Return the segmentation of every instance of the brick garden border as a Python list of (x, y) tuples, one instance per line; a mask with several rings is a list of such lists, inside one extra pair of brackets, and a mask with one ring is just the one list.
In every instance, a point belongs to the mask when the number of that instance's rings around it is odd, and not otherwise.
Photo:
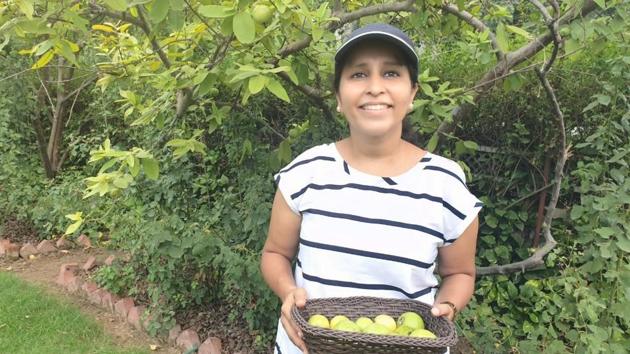
[[(145, 306), (137, 305), (131, 297), (120, 298), (91, 281), (84, 281), (79, 272), (89, 273), (102, 264), (111, 265), (115, 259), (115, 255), (110, 255), (103, 262), (99, 262), (95, 256), (90, 256), (82, 266), (77, 263), (62, 263), (55, 282), (69, 293), (85, 297), (93, 304), (116, 315), (122, 320), (141, 331), (146, 331), (151, 320), (150, 316), (145, 315)], [(85, 249), (92, 248), (91, 240), (85, 235), (81, 235), (76, 239), (76, 244), (62, 237), (54, 243), (50, 240), (43, 240), (36, 246), (30, 243), (21, 245), (14, 243), (7, 239), (0, 239), (0, 258), (5, 258), (16, 261), (21, 258), (32, 259), (39, 255), (44, 255), (57, 252), (67, 253), (69, 249), (73, 248), (78, 245)], [(194, 352), (195, 348), (198, 354), (221, 354), (222, 342), (218, 337), (210, 337), (201, 342), (198, 333), (191, 329), (182, 330), (181, 325), (177, 324), (169, 330), (168, 341), (175, 344), (186, 353)]]

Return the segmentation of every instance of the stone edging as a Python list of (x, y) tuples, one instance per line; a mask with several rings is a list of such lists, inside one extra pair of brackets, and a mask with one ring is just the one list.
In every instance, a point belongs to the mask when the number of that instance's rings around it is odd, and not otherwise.
[[(135, 304), (133, 299), (129, 297), (121, 298), (98, 286), (93, 281), (84, 281), (79, 275), (79, 270), (88, 272), (100, 264), (93, 255), (80, 267), (78, 263), (66, 263), (61, 265), (56, 283), (64, 288), (68, 292), (86, 297), (92, 303), (116, 315), (137, 329), (145, 332), (151, 320), (150, 316), (144, 316), (145, 306)], [(47, 254), (55, 252), (68, 252), (67, 250), (74, 247), (74, 243), (61, 237), (55, 244), (49, 240), (43, 240), (36, 247), (30, 243), (22, 245), (13, 243), (7, 239), (0, 239), (0, 258), (5, 257), (12, 260), (25, 259), (33, 259), (39, 254)], [(202, 344), (197, 332), (191, 329), (182, 330), (181, 325), (177, 324), (169, 332), (167, 341), (174, 343), (186, 353), (193, 353), (204, 354), (221, 354), (222, 343), (218, 337), (209, 337)], [(91, 241), (84, 234), (77, 238), (77, 243), (85, 248), (92, 248)], [(114, 262), (115, 256), (110, 255), (102, 264), (110, 265)]]

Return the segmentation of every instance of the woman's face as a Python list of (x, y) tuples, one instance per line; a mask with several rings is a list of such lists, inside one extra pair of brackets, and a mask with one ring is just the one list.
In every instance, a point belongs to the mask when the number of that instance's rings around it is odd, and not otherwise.
[(382, 42), (369, 42), (359, 45), (350, 54), (341, 72), (339, 89), (337, 93), (337, 101), (341, 112), (349, 123), (351, 134), (375, 138), (390, 136), (400, 137), (403, 119), (409, 111), (417, 90), (417, 85), (412, 85), (408, 69), (400, 57), (396, 48), (389, 44)]

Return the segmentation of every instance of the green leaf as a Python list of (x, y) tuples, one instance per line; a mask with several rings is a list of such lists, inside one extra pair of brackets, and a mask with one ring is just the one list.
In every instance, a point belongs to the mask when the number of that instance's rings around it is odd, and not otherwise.
[(428, 142), (426, 147), (427, 151), (432, 152), (434, 151), (437, 146), (438, 140), (438, 134), (436, 131), (431, 137)]
[(589, 111), (590, 110), (599, 105), (599, 102), (597, 101), (593, 101), (585, 107), (582, 111), (583, 112)]
[(171, 258), (178, 259), (182, 257), (184, 253), (183, 249), (182, 248), (175, 245), (170, 245), (168, 248), (167, 253)]
[(122, 178), (115, 178), (113, 181), (113, 185), (118, 188), (121, 189), (125, 189), (129, 186), (129, 182), (128, 179), (124, 178), (120, 177)]
[(608, 95), (597, 95), (597, 101), (602, 105), (607, 106), (609, 105), (611, 101), (611, 97)]
[[(99, 173), (99, 174), (105, 172), (117, 163), (117, 161), (116, 159), (112, 159), (108, 161), (100, 168)], [(92, 161), (92, 160), (93, 159), (89, 160)]]
[(420, 86), (420, 91), (425, 94), (431, 96), (433, 95), (433, 89), (430, 85), (423, 83), (421, 83)]
[(54, 52), (53, 50), (49, 50), (39, 58), (35, 64), (30, 68), (34, 69), (38, 69), (41, 68), (45, 66), (51, 61), (54, 56)]
[(21, 12), (25, 14), (27, 18), (32, 19), (32, 18), (34, 11), (33, 3), (31, 1), (27, 0), (16, 0), (16, 4), (17, 4)]
[(1, 43), (0, 44), (0, 51), (2, 51), (7, 44), (8, 44), (10, 40), (10, 36), (7, 34), (5, 34), (5, 40)]
[(474, 150), (476, 150), (475, 151), (479, 149), (479, 145), (475, 142), (474, 141), (466, 140), (467, 141), (463, 141), (464, 146), (469, 149)]
[(184, 13), (185, 12), (181, 11), (172, 10), (168, 12), (168, 17), (167, 22), (169, 26), (169, 27), (172, 31), (176, 31), (180, 30), (185, 23), (185, 18)]
[(508, 52), (509, 50), (509, 43), (507, 34), (505, 26), (501, 21), (497, 26), (496, 31), (496, 40), (500, 50), (504, 52)]
[(198, 13), (206, 17), (211, 18), (223, 18), (231, 16), (234, 14), (234, 9), (228, 7), (216, 5), (207, 5), (198, 7)]
[(173, 10), (178, 11), (183, 11), (184, 7), (184, 0), (170, 0), (170, 6)]
[(154, 0), (153, 4), (149, 13), (149, 16), (152, 22), (157, 24), (163, 21), (166, 17), (168, 13), (169, 7), (169, 0)]
[(158, 178), (159, 174), (159, 168), (157, 160), (152, 158), (141, 159), (142, 166), (144, 172), (148, 179), (155, 180)]
[(603, 238), (608, 238), (614, 234), (615, 234), (615, 230), (613, 228), (609, 227), (603, 227), (592, 230)]
[(233, 25), (233, 20), (234, 16), (229, 16), (225, 18), (221, 24), (221, 33), (225, 35), (226, 36), (231, 36), (233, 33), (233, 29), (232, 31)]
[(76, 57), (72, 49), (72, 48), (67, 41), (62, 40), (58, 40), (54, 42), (55, 52), (59, 54), (75, 65), (77, 65), (76, 58)]
[(496, 228), (498, 225), (498, 221), (494, 215), (490, 214), (488, 215), (486, 215), (484, 219), (486, 224), (487, 225), (492, 228)]
[(271, 77), (266, 85), (266, 88), (272, 93), (279, 98), (287, 102), (291, 102), (286, 91), (282, 85), (276, 80), (272, 78)]
[(280, 144), (278, 148), (278, 156), (280, 161), (285, 162), (289, 162), (291, 158), (291, 145), (288, 140), (283, 140)]
[(82, 220), (82, 212), (77, 212), (73, 214), (69, 214), (65, 215), (65, 217), (73, 221), (78, 221)]
[(594, 0), (595, 3), (602, 9), (606, 9), (606, 1), (604, 0)]
[(509, 25), (504, 26), (506, 27), (507, 31), (518, 35), (523, 37), (527, 39), (532, 39), (533, 37), (530, 33), (520, 27)]
[(630, 150), (622, 150), (618, 152), (617, 152), (614, 156), (605, 162), (609, 163), (614, 163), (618, 162), (623, 158), (629, 153), (630, 153)]
[(238, 41), (245, 44), (252, 43), (255, 38), (255, 23), (252, 17), (248, 12), (244, 11), (238, 13), (234, 16), (233, 23), (233, 31)]
[[(55, 32), (52, 29), (48, 27), (46, 21), (40, 18), (36, 18), (31, 20), (26, 20), (20, 21), (16, 23), (16, 29), (19, 29), (27, 33), (40, 34), (51, 34)], [(6, 23), (12, 23), (10, 21)], [(6, 24), (2, 26), (3, 28)]]
[(73, 234), (82, 224), (84, 220), (80, 220), (76, 222), (68, 226), (68, 227), (65, 232), (65, 235)]
[(49, 40), (47, 40), (40, 43), (35, 46), (37, 48), (34, 54), (36, 56), (40, 56), (51, 48), (53, 44), (53, 41)]
[(127, 9), (127, 4), (126, 0), (103, 0), (107, 6), (116, 11), (126, 11)]
[(261, 91), (265, 86), (268, 80), (264, 75), (260, 75), (252, 77), (249, 80), (248, 87), (251, 94), (255, 94)]
[(214, 87), (215, 83), (215, 77), (212, 75), (207, 75), (205, 78), (199, 85), (197, 93), (200, 97), (205, 95)]
[(570, 56), (570, 58), (574, 58), (575, 57), (575, 53), (580, 47), (580, 43), (576, 40), (572, 38), (568, 38), (570, 39), (565, 40), (563, 47), (564, 47), (564, 52), (567, 54), (574, 54)]
[(508, 91), (517, 91), (523, 86), (524, 82), (520, 75), (516, 74), (513, 74), (509, 76), (504, 80), (503, 85), (504, 90)]
[(141, 169), (140, 163), (137, 158), (133, 158), (130, 160), (134, 161), (133, 165), (128, 163), (131, 174), (134, 177), (138, 175), (140, 171), (140, 167)]
[(618, 248), (625, 252), (630, 252), (630, 239), (628, 239), (628, 237), (624, 235), (620, 235), (618, 239), (617, 240), (616, 244)]

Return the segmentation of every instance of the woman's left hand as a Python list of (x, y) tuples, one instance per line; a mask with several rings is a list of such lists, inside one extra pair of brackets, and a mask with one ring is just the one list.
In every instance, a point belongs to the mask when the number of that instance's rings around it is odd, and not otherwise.
[(447, 317), (451, 322), (454, 318), (455, 313), (454, 312), (453, 308), (447, 304), (439, 303), (441, 304), (434, 304), (431, 310), (431, 314), (435, 317)]

